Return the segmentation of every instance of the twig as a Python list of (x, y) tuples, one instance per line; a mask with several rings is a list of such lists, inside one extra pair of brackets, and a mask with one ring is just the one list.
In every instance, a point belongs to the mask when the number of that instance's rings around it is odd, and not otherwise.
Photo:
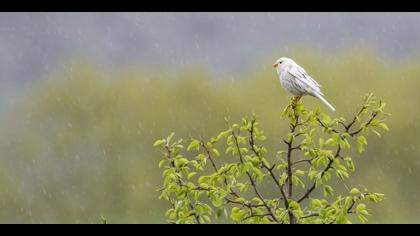
[(328, 130), (328, 129), (332, 129), (330, 130), (335, 133), (340, 133), (338, 131), (333, 128), (326, 126), (319, 118), (318, 116), (316, 119), (320, 125), (324, 128)]
[(305, 216), (300, 217), (299, 219), (303, 219), (312, 217), (319, 216), (319, 214), (317, 213), (313, 213), (309, 214)]
[(246, 217), (241, 220), (242, 222), (248, 219), (256, 217), (263, 217), (270, 216), (270, 214), (252, 214)]
[(313, 159), (302, 159), (304, 160), (299, 160), (292, 163), (294, 165), (299, 163), (308, 162), (310, 165), (312, 160)]
[[(259, 191), (257, 187), (257, 185), (250, 173), (247, 170), (246, 173), (249, 179), (254, 190), (254, 191), (258, 197), (263, 203), (265, 207), (270, 215), (272, 219), (278, 223), (280, 223), (276, 217), (273, 213), (271, 209), (266, 202)], [(241, 163), (243, 164), (244, 163), (242, 155), (240, 149), (236, 134), (235, 134), (233, 130), (231, 131), (232, 135), (235, 141), (235, 143)]]
[[(371, 115), (370, 120), (369, 118), (368, 122), (364, 125), (367, 126), (375, 119), (378, 114), (378, 112), (373, 112)], [(355, 135), (361, 132), (362, 130), (362, 128), (359, 128), (358, 130), (348, 134), (353, 137)]]
[[(268, 172), (279, 189), (283, 199), (286, 209), (289, 209), (289, 206), (287, 198), (282, 185), (279, 183), (278, 179), (273, 171), (274, 167), (275, 169), (275, 164), (271, 167), (268, 166), (264, 163), (262, 163), (264, 169)], [(255, 143), (254, 136), (253, 138), (254, 130), (254, 126), (255, 122), (253, 120), (252, 123), (250, 130), (248, 130), (250, 134), (249, 143), (251, 149), (254, 153), (254, 154), (260, 158), (261, 161), (262, 157), (262, 156), (260, 152), (257, 152), (254, 147)]]
[[(179, 172), (178, 168), (176, 168), (175, 162), (171, 156), (172, 156), (172, 152), (168, 144), (164, 146), (167, 151), (167, 157), (170, 161), (171, 165), (175, 170), (176, 173), (180, 173)], [(188, 207), (191, 209), (189, 210), (194, 210), (195, 208), (195, 207), (190, 198), (188, 194), (188, 191), (186, 191), (186, 197), (190, 200), (190, 204), (189, 202)], [(191, 214), (193, 214), (197, 224), (201, 224), (199, 217), (196, 213), (197, 212), (195, 212)], [(181, 188), (184, 184), (181, 178), (177, 178), (177, 179), (178, 184)]]
[[(335, 158), (339, 157), (340, 155), (341, 150), (341, 146), (339, 144), (336, 153), (333, 158), (330, 159), (329, 162), (325, 168), (322, 172), (321, 175), (321, 179), (324, 176), (327, 171), (331, 168)], [(312, 185), (302, 197), (297, 200), (298, 203), (302, 202), (305, 198), (309, 197), (309, 196), (314, 190), (316, 186), (316, 182), (315, 181)]]
[[(207, 154), (208, 159), (209, 159), (212, 164), (212, 166), (215, 172), (219, 172), (219, 171), (214, 161), (213, 160), (213, 159), (208, 148), (201, 139), (201, 145), (206, 152)], [(236, 197), (240, 197), (238, 193), (236, 193), (231, 187), (230, 190), (230, 194)], [(226, 177), (224, 180), (224, 183), (227, 187), (228, 185), (228, 183)]]

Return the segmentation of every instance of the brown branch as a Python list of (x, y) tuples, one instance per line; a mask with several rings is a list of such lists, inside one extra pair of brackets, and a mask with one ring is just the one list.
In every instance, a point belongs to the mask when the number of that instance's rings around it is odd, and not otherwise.
[(214, 172), (218, 172), (218, 169), (216, 165), (211, 156), (210, 152), (207, 147), (202, 140), (200, 140), (201, 144), (202, 148), (203, 147), (207, 154), (208, 158), (210, 161), (212, 165), (214, 170), (216, 171)]
[(299, 160), (292, 163), (294, 165), (299, 163), (308, 162), (310, 165), (312, 160), (313, 159), (302, 159), (304, 160)]
[[(365, 126), (369, 126), (370, 124), (378, 114), (378, 112), (373, 112), (371, 115), (370, 119), (368, 121), (365, 125)], [(361, 132), (363, 128), (362, 127), (358, 129), (358, 130), (351, 133), (348, 134), (353, 137), (355, 135)]]
[(292, 146), (292, 141), (290, 141), (287, 146), (288, 146), (287, 155), (287, 164), (288, 162), (287, 169), (287, 174), (288, 192), (288, 197), (291, 198), (292, 194), (292, 186), (293, 188), (292, 181), (292, 164), (291, 157), (292, 149), (291, 144)]
[(352, 209), (354, 206), (356, 202), (356, 200), (355, 202), (352, 198), (352, 203), (347, 210), (347, 213), (353, 213), (352, 210)]
[(306, 215), (299, 218), (299, 219), (303, 219), (312, 217), (319, 216), (319, 213), (313, 213)]
[[(267, 166), (266, 164), (262, 162), (262, 165), (264, 169), (268, 172), (279, 189), (283, 199), (286, 209), (289, 209), (289, 206), (287, 198), (282, 185), (279, 183), (278, 179), (273, 171), (274, 167), (275, 169), (275, 164), (271, 167)], [(254, 126), (255, 122), (253, 120), (252, 123), (250, 130), (248, 130), (250, 134), (249, 143), (251, 149), (254, 153), (254, 154), (260, 158), (261, 161), (262, 157), (261, 153), (256, 150), (255, 149), (254, 144), (255, 146), (255, 141), (253, 136), (254, 132)]]
[[(322, 172), (321, 175), (321, 179), (324, 176), (327, 171), (331, 168), (335, 158), (339, 157), (340, 155), (341, 150), (341, 146), (339, 144), (336, 153), (333, 158), (329, 159), (329, 162), (325, 168)], [(309, 196), (315, 189), (316, 185), (316, 180), (312, 185), (306, 192), (297, 202), (301, 202)]]
[(252, 212), (252, 214), (242, 219), (241, 222), (242, 222), (248, 219), (256, 217), (263, 217), (270, 216), (270, 214), (253, 214)]
[[(250, 181), (255, 193), (258, 197), (263, 203), (265, 207), (270, 215), (272, 219), (278, 223), (280, 223), (262, 196), (257, 187), (257, 185), (250, 173), (247, 170), (246, 173)], [(242, 155), (240, 149), (236, 134), (235, 134), (233, 130), (231, 131), (232, 135), (235, 141), (235, 143), (241, 163), (243, 164), (244, 163)]]
[(297, 145), (299, 146), (293, 147), (292, 146), (291, 150), (301, 150), (301, 145)]
[[(171, 156), (172, 156), (172, 152), (168, 144), (167, 145), (166, 143), (165, 148), (167, 151), (167, 157), (171, 164), (172, 168), (174, 168), (176, 173), (180, 173), (179, 172), (178, 168), (176, 168), (175, 162)], [(195, 211), (195, 206), (194, 205), (189, 197), (188, 192), (187, 190), (186, 192), (186, 196), (189, 200), (190, 202), (188, 206), (190, 209)], [(201, 224), (199, 217), (196, 212), (193, 213), (193, 214), (197, 224)], [(181, 188), (184, 184), (181, 178), (177, 178), (177, 179), (178, 184)]]
[(266, 206), (263, 204), (254, 204), (242, 202), (232, 200), (226, 197), (224, 199), (229, 203), (241, 205), (249, 208), (253, 208), (264, 207)]
[[(219, 171), (216, 165), (211, 156), (210, 152), (208, 148), (204, 143), (205, 142), (201, 141), (201, 145), (206, 152), (207, 154), (208, 159), (209, 159), (212, 164), (212, 166), (215, 172), (219, 172)], [(236, 193), (231, 187), (230, 190), (230, 194), (236, 197), (240, 197), (238, 193)], [(228, 185), (228, 183), (226, 178), (224, 178), (224, 183), (227, 187)]]
[[(229, 203), (241, 205), (250, 208), (263, 207), (266, 205), (262, 204), (255, 204), (242, 202), (233, 200), (228, 198), (229, 197), (224, 197), (224, 198), (228, 204)], [(202, 186), (198, 186), (198, 187), (190, 189), (192, 191), (210, 191), (213, 189), (206, 188), (200, 187)], [(188, 189), (188, 186), (184, 184), (180, 186), (187, 187)]]
[[(292, 162), (292, 151), (296, 149), (301, 149), (299, 144), (295, 149), (293, 146), (293, 139), (291, 139), (287, 141), (283, 141), (287, 144), (287, 177), (288, 189), (288, 193), (287, 197), (291, 200), (293, 193), (293, 184), (292, 179), (293, 175), (292, 168), (293, 163)], [(290, 129), (292, 134), (294, 135), (296, 128), (299, 124), (299, 115), (295, 114), (295, 110), (293, 109), (294, 113), (295, 123), (291, 122), (291, 127)], [(296, 223), (296, 219), (293, 213), (288, 209), (289, 220), (290, 224), (294, 224)], [(295, 108), (295, 106), (292, 107)]]
[(335, 133), (340, 133), (338, 131), (333, 128), (326, 126), (319, 118), (318, 116), (316, 119), (320, 125), (324, 128), (328, 130), (328, 129), (332, 129), (330, 130)]

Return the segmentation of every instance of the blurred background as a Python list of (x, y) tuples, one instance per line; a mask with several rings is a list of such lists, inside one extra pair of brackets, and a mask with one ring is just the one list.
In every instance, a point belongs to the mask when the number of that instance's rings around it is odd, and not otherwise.
[(393, 114), (387, 121), (391, 131), (379, 138), (374, 135), (368, 137), (367, 153), (355, 156), (356, 171), (345, 184), (349, 186), (365, 186), (372, 191), (384, 193), (386, 197), (382, 203), (369, 205), (372, 215), (370, 223), (420, 223), (420, 140), (419, 136), (420, 68), (420, 13), (221, 13), (0, 13), (0, 223), (98, 223), (103, 215), (112, 223), (164, 223), (167, 203), (157, 199), (162, 174), (156, 165), (162, 156), (152, 147), (153, 141), (175, 131), (176, 137), (211, 136), (226, 127), (224, 117), (229, 116), (233, 122), (254, 111), (268, 137), (266, 145), (272, 154), (284, 147), (281, 142), (287, 127), (279, 115), (291, 96), (281, 88), (272, 63), (280, 56), (292, 57), (322, 85), (327, 99), (338, 109), (334, 114), (313, 98), (304, 98), (306, 107), (312, 109), (319, 105), (327, 114), (350, 118), (365, 93), (373, 92), (387, 103), (387, 111)]

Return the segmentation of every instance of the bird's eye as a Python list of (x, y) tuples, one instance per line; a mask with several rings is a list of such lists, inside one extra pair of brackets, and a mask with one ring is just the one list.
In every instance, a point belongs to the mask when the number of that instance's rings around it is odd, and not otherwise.
[(280, 61), (279, 64), (280, 64), (284, 61)]

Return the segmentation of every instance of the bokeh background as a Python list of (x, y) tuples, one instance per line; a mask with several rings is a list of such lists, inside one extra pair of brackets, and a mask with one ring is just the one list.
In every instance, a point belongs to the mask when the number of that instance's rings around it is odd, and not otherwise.
[[(283, 147), (281, 141), (288, 127), (280, 118), (280, 113), (289, 100), (289, 95), (281, 89), (276, 74), (271, 65), (280, 56), (292, 57), (308, 71), (323, 87), (327, 98), (337, 109), (335, 114), (320, 105), (328, 114), (350, 118), (365, 92), (374, 92), (387, 103), (387, 111), (393, 114), (388, 118), (389, 132), (380, 138), (370, 134), (366, 153), (355, 157), (356, 171), (346, 186), (367, 186), (372, 191), (386, 193), (386, 199), (378, 205), (369, 205), (372, 215), (370, 223), (420, 223), (420, 137), (420, 110), (420, 13), (221, 13), (0, 13), (0, 223), (98, 223), (103, 215), (112, 223), (164, 223), (167, 203), (157, 199), (161, 176), (157, 164), (161, 155), (152, 146), (154, 140), (175, 131), (177, 137), (203, 136), (209, 137), (226, 127), (224, 117), (229, 116), (233, 121), (255, 112), (268, 138), (266, 145), (272, 154)], [(314, 108), (321, 103), (311, 98), (303, 98), (307, 108)]]

